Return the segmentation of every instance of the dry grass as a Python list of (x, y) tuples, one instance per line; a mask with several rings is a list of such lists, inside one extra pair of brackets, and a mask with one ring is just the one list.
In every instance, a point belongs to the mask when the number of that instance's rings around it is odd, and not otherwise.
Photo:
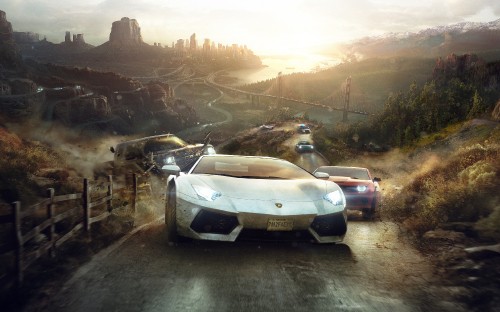
[(400, 190), (385, 193), (383, 214), (387, 217), (401, 222), (410, 230), (420, 235), (439, 226), (439, 224), (446, 222), (478, 222), (477, 227), (491, 236), (500, 238), (499, 208), (500, 200), (497, 181), (500, 177), (500, 146), (495, 144), (491, 145), (474, 144), (451, 153), (448, 157), (439, 157), (428, 163), (425, 170), (415, 172), (408, 177), (407, 182)]
[(18, 200), (22, 200), (26, 202), (33, 202), (39, 194), (36, 191), (44, 192), (34, 182), (32, 177), (37, 175), (40, 169), (50, 167), (56, 164), (64, 163), (57, 155), (41, 144), (34, 142), (29, 142), (21, 140), (17, 135), (9, 133), (2, 129), (2, 136), (0, 136), (0, 167), (0, 200), (9, 203)]

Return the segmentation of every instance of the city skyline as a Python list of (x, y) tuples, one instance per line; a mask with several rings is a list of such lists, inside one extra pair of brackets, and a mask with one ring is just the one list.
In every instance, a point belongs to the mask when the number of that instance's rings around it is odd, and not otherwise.
[(109, 33), (112, 22), (127, 17), (138, 20), (144, 41), (149, 44), (159, 43), (163, 46), (170, 46), (179, 39), (187, 39), (194, 32), (201, 42), (206, 38), (225, 45), (245, 45), (257, 54), (307, 54), (318, 50), (323, 46), (357, 39), (367, 36), (375, 36), (393, 32), (415, 32), (437, 26), (453, 24), (461, 22), (488, 22), (500, 18), (500, 2), (492, 0), (477, 0), (473, 2), (462, 0), (427, 0), (413, 1), (377, 0), (340, 1), (334, 0), (291, 0), (286, 2), (269, 0), (256, 0), (250, 3), (225, 0), (205, 1), (189, 0), (168, 3), (156, 0), (133, 1), (129, 0), (90, 0), (84, 2), (69, 0), (62, 6), (50, 0), (34, 0), (28, 1), (0, 0), (0, 9), (6, 12), (8, 21), (12, 23), (14, 31), (30, 31), (39, 33), (40, 37), (56, 43), (63, 42), (66, 30), (76, 34), (84, 34), (86, 42), (97, 46), (109, 40)]

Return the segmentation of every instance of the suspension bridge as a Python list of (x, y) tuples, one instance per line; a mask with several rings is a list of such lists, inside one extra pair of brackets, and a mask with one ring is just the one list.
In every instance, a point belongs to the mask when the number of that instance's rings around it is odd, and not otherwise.
[(301, 99), (297, 99), (289, 97), (283, 95), (285, 89), (283, 81), (283, 77), (280, 72), (270, 88), (271, 89), (277, 90), (277, 94), (255, 93), (257, 92), (246, 91), (233, 87), (221, 84), (215, 82), (216, 73), (210, 73), (205, 80), (206, 83), (213, 86), (226, 91), (242, 94), (251, 97), (252, 104), (259, 104), (262, 98), (276, 99), (280, 107), (284, 102), (290, 102), (323, 108), (328, 110), (343, 111), (343, 120), (348, 121), (348, 114), (355, 114), (368, 116), (375, 114), (362, 110), (354, 109), (350, 108), (351, 96), (351, 86), (352, 78), (348, 77), (342, 87), (342, 91), (337, 96), (337, 105), (340, 103), (340, 107), (338, 106), (331, 105), (333, 101), (333, 96), (329, 96), (330, 105), (318, 102), (308, 101)]

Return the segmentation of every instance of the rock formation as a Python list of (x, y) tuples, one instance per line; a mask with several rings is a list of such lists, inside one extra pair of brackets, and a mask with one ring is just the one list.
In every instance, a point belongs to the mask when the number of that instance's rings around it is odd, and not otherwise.
[(22, 62), (18, 49), (13, 39), (13, 32), (11, 23), (7, 21), (6, 17), (6, 13), (4, 11), (0, 11), (0, 68), (14, 69), (19, 68)]
[(112, 63), (121, 62), (131, 62), (142, 61), (148, 59), (154, 59), (159, 57), (163, 53), (163, 49), (159, 49), (144, 42), (142, 38), (140, 28), (138, 23), (135, 19), (131, 19), (127, 17), (123, 17), (120, 21), (116, 21), (112, 23), (109, 39), (110, 40), (90, 50), (83, 56), (92, 59), (98, 58), (100, 62)]
[(67, 45), (85, 46), (86, 44), (85, 40), (84, 39), (84, 35), (82, 34), (73, 34), (72, 39), (71, 38), (71, 33), (68, 31), (66, 31), (64, 44)]
[(123, 17), (120, 21), (116, 21), (112, 23), (112, 27), (109, 39), (110, 43), (117, 43), (123, 45), (142, 45), (143, 43), (142, 37), (140, 32), (140, 28), (138, 22), (134, 19), (130, 19), (127, 17)]
[(0, 11), (0, 39), (1, 41), (5, 41), (12, 40), (12, 36), (13, 32), (11, 23), (7, 21), (6, 17), (6, 13), (4, 11)]

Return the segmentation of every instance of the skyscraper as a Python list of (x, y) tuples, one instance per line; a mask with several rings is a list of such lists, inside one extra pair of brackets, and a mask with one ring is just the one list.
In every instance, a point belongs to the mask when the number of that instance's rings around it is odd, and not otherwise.
[(194, 50), (193, 51), (197, 49), (196, 35), (194, 32), (190, 37), (189, 44), (190, 50)]

